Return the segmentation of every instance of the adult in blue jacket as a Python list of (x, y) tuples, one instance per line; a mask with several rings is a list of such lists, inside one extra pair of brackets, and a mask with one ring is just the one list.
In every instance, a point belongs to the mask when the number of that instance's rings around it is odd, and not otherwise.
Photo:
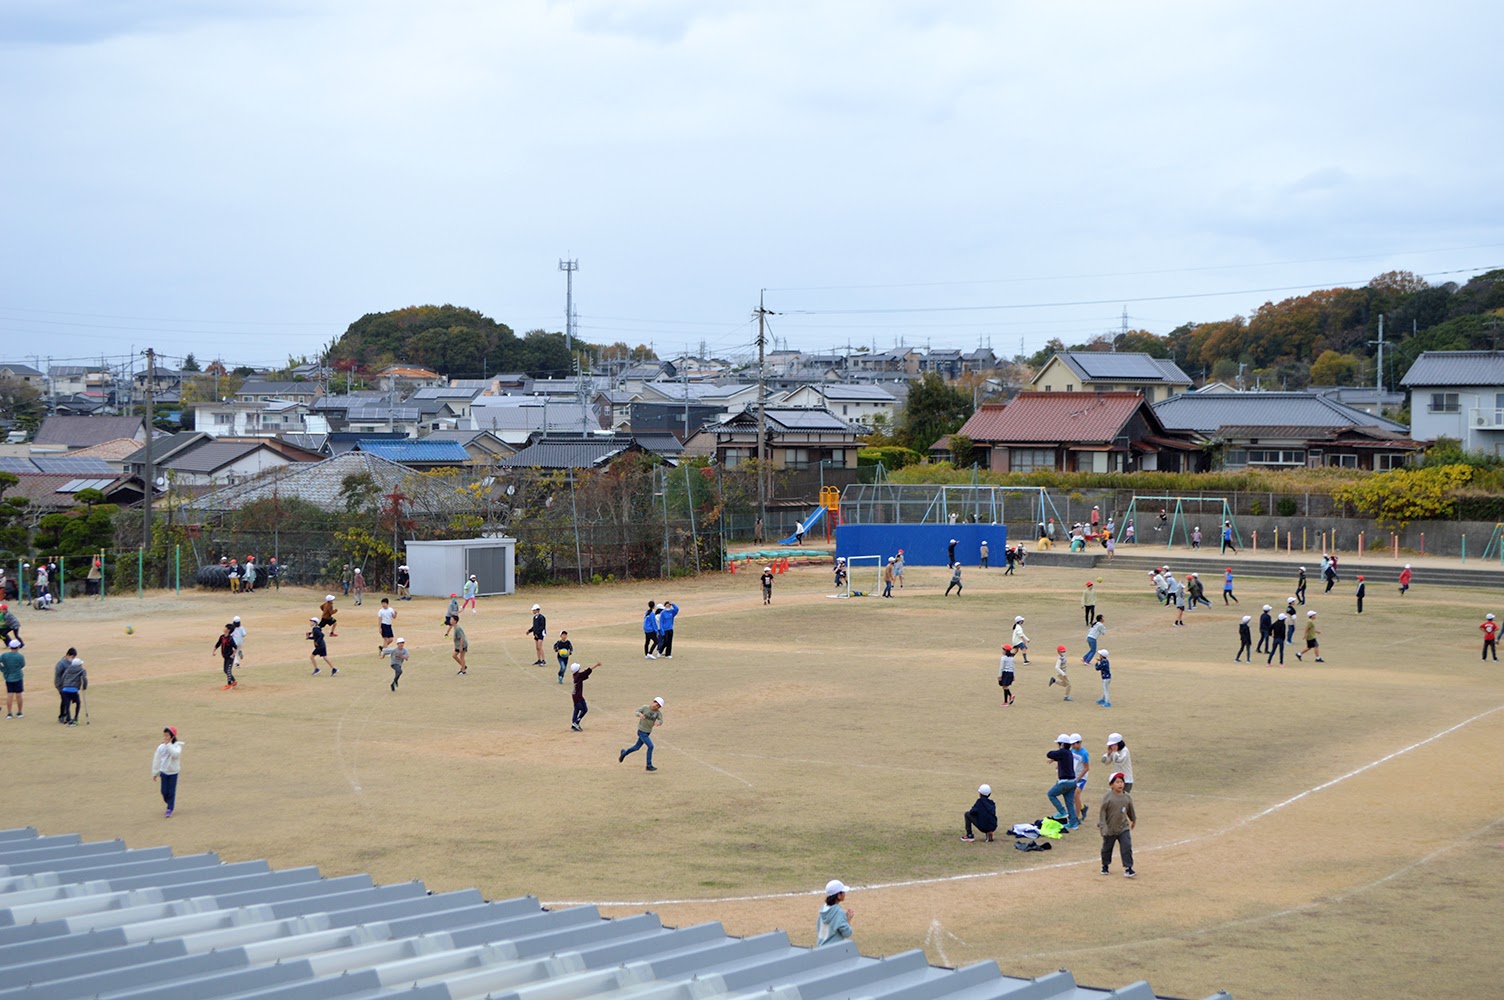
[(1055, 819), (1066, 818), (1067, 828), (1073, 830), (1080, 827), (1075, 805), (1076, 778), (1075, 769), (1075, 758), (1071, 750), (1071, 740), (1069, 734), (1062, 734), (1057, 737), (1057, 749), (1046, 753), (1046, 757), (1057, 764), (1057, 779), (1046, 794), (1055, 812)]
[(659, 651), (667, 658), (672, 658), (672, 653), (675, 619), (680, 609), (673, 601), (667, 601), (660, 606), (658, 615), (659, 633), (658, 643)]
[(991, 790), (989, 785), (983, 783), (978, 789), (978, 798), (971, 808), (963, 815), (965, 832), (961, 840), (965, 842), (973, 842), (976, 838), (973, 834), (973, 827), (985, 836), (986, 841), (991, 842), (998, 825), (995, 803), (991, 800)]
[(657, 647), (660, 628), (658, 618), (656, 602), (650, 600), (643, 620), (644, 646), (644, 657), (650, 659), (656, 659), (655, 651)]

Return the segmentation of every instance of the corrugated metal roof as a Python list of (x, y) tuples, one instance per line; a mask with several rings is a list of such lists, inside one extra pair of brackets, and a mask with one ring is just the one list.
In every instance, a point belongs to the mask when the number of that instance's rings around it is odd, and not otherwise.
[(1401, 385), (1417, 387), (1472, 386), (1504, 387), (1504, 351), (1426, 351), (1419, 356), (1401, 380)]
[(967, 420), (958, 433), (978, 442), (1019, 443), (1099, 443), (1112, 441), (1144, 402), (1143, 396), (1135, 392), (1023, 392), (1008, 404), (984, 404)]
[(1363, 426), (1405, 431), (1404, 426), (1325, 397), (1303, 392), (1240, 392), (1242, 393), (1178, 394), (1153, 404), (1153, 409), (1168, 430), (1210, 434), (1224, 426), (1305, 427)]
[(1146, 982), (1111, 992), (1080, 987), (1065, 970), (1033, 980), (1005, 977), (991, 960), (954, 970), (930, 966), (919, 949), (878, 959), (862, 957), (852, 942), (810, 949), (793, 946), (782, 930), (740, 939), (726, 934), (719, 922), (671, 929), (650, 913), (607, 920), (592, 905), (548, 911), (533, 896), (488, 902), (474, 889), (432, 894), (419, 882), (381, 886), (364, 874), (324, 879), (313, 866), (275, 871), (264, 861), (224, 863), (213, 853), (177, 857), (166, 847), (130, 849), (120, 840), (85, 844), (78, 835), (40, 837), (30, 829), (0, 831), (0, 997), (201, 1000), (236, 997), (287, 1000), (394, 997), (429, 1000), (493, 997), (673, 997), (716, 998), (862, 996), (940, 1000), (1156, 1000)]

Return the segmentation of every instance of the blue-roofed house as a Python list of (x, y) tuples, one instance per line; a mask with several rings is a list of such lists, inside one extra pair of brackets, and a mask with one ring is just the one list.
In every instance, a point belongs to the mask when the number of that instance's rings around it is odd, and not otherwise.
[(439, 439), (394, 440), (381, 438), (361, 439), (355, 449), (416, 470), (452, 467), (463, 467), (471, 464), (471, 458), (464, 445), (455, 440)]
[(1499, 456), (1504, 454), (1504, 351), (1426, 351), (1419, 356), (1401, 380), (1401, 385), (1410, 392), (1410, 414), (1412, 435), (1423, 439), (1452, 438), (1460, 441), (1464, 450)]
[(1155, 358), (1145, 353), (1067, 351), (1055, 354), (1040, 370), (1026, 389), (1058, 392), (1139, 391), (1151, 404), (1190, 390), (1193, 380), (1171, 360)]

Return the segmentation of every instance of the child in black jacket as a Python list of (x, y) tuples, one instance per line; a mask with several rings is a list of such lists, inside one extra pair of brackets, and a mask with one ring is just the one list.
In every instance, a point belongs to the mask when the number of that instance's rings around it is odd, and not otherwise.
[(990, 785), (984, 784), (978, 788), (978, 798), (969, 811), (963, 814), (965, 832), (961, 839), (964, 842), (974, 842), (976, 838), (973, 834), (973, 827), (980, 833), (985, 834), (986, 842), (992, 842), (998, 825), (995, 803), (991, 799)]

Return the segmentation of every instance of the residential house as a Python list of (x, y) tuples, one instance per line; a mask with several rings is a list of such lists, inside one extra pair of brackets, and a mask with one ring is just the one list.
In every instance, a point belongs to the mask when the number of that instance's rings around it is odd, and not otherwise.
[(449, 441), (457, 443), (466, 451), (468, 458), (466, 464), (473, 467), (488, 467), (514, 455), (518, 450), (487, 430), (463, 429), (432, 431), (419, 440)]
[[(289, 447), (285, 443), (256, 438), (239, 440), (217, 438), (202, 432), (184, 432), (153, 444), (152, 464), (154, 476), (169, 478), (175, 487), (211, 487), (242, 482), (272, 469), (284, 468), (296, 462), (316, 461), (320, 456)], [(139, 482), (146, 472), (144, 447), (123, 460), (126, 475)]]
[(545, 396), (512, 396), (482, 397), (473, 400), (468, 427), (490, 431), (509, 446), (521, 447), (536, 434), (587, 434), (600, 430), (599, 417), (594, 408), (588, 405), (582, 410), (576, 398), (554, 401)]
[(638, 400), (631, 403), (628, 408), (629, 416), (625, 426), (634, 434), (670, 434), (682, 442), (692, 437), (708, 424), (716, 422), (727, 415), (724, 407), (714, 403), (692, 402), (688, 404), (667, 402), (651, 402)]
[(841, 372), (847, 367), (847, 360), (844, 355), (832, 353), (803, 355), (801, 359), (800, 367), (802, 371), (812, 373)]
[(1141, 353), (1069, 351), (1056, 353), (1036, 374), (1028, 388), (1033, 391), (1056, 392), (1083, 392), (1120, 391), (1141, 392), (1151, 404), (1190, 390), (1193, 381), (1172, 360), (1160, 359)]
[(863, 385), (843, 383), (822, 383), (789, 390), (776, 400), (777, 404), (802, 407), (823, 407), (844, 421), (861, 425), (870, 428), (881, 422), (892, 428), (896, 418), (897, 402), (895, 396), (880, 385)]
[(610, 434), (586, 434), (582, 435), (550, 434), (541, 437), (499, 464), (503, 468), (527, 468), (551, 470), (601, 469), (626, 455), (647, 453), (646, 449), (630, 435)]
[(241, 402), (259, 402), (273, 400), (297, 402), (306, 406), (310, 405), (322, 394), (320, 383), (312, 381), (267, 381), (256, 379), (246, 379), (234, 397)]
[(193, 427), (217, 437), (271, 437), (288, 433), (302, 433), (308, 430), (309, 402), (272, 397), (260, 398), (252, 394), (238, 394), (234, 400), (189, 403), (188, 409), (193, 413)]
[(418, 407), (425, 424), (445, 420), (463, 420), (471, 415), (471, 402), (481, 394), (481, 390), (468, 387), (441, 386), (419, 388), (404, 400), (405, 405)]
[(60, 453), (89, 447), (120, 438), (128, 438), (141, 442), (145, 441), (145, 422), (141, 416), (76, 416), (55, 414), (45, 418), (32, 441), (32, 453)]
[(1410, 427), (1413, 438), (1429, 440), (1445, 437), (1458, 440), (1465, 451), (1504, 457), (1504, 351), (1427, 351), (1420, 354), (1400, 382), (1410, 393)]
[(853, 353), (847, 357), (847, 370), (854, 371), (918, 374), (920, 356), (916, 350), (902, 346), (879, 352)]
[(133, 374), (132, 383), (136, 394), (143, 397), (148, 391), (158, 398), (180, 389), (182, 372), (157, 365)]
[(470, 455), (460, 442), (446, 439), (421, 438), (413, 440), (394, 440), (378, 438), (364, 438), (357, 443), (356, 450), (363, 451), (407, 467), (419, 470), (429, 470), (441, 468), (462, 468), (470, 463)]
[(996, 370), (1000, 365), (999, 360), (990, 347), (979, 347), (964, 354), (962, 360), (962, 371), (967, 374), (988, 372)]
[(395, 391), (400, 394), (423, 387), (447, 385), (447, 380), (437, 373), (425, 368), (401, 364), (394, 364), (386, 367), (376, 374), (375, 381), (380, 388), (387, 391)]
[(1398, 391), (1381, 391), (1373, 386), (1307, 386), (1307, 392), (1327, 397), (1345, 405), (1375, 416), (1397, 413), (1403, 409), (1405, 404), (1405, 393)]
[(99, 398), (107, 400), (113, 385), (113, 374), (106, 368), (90, 365), (58, 365), (48, 367), (48, 378), (53, 397), (90, 396), (97, 394)]
[(719, 406), (723, 413), (729, 415), (756, 401), (758, 389), (755, 383), (675, 382), (664, 381), (644, 384), (639, 399), (644, 402), (675, 402), (681, 405), (687, 400), (691, 403)]
[(935, 373), (947, 380), (953, 380), (962, 374), (964, 359), (961, 350), (941, 349), (929, 351), (919, 359), (919, 368), (922, 373)]
[(15, 362), (0, 363), (0, 378), (5, 378), (20, 381), (33, 386), (40, 391), (46, 391), (46, 375), (35, 367)]
[(1156, 413), (1169, 431), (1188, 436), (1218, 454), (1221, 468), (1268, 467), (1313, 467), (1332, 466), (1381, 470), (1406, 465), (1425, 444), (1414, 441), (1401, 424), (1370, 414), (1327, 397), (1305, 392), (1198, 392), (1178, 394), (1153, 405)]
[(1029, 472), (1041, 470), (1074, 472), (1195, 471), (1201, 448), (1187, 436), (1169, 433), (1140, 392), (1105, 391), (1097, 393), (1063, 392), (1024, 392), (1005, 404), (983, 404), (952, 437), (965, 436), (976, 446), (975, 462), (994, 471)]
[[(770, 466), (776, 469), (802, 469), (823, 466), (856, 469), (860, 437), (856, 428), (824, 408), (770, 405), (765, 408), (765, 454)], [(754, 407), (742, 411), (717, 424), (707, 426), (700, 434), (714, 440), (716, 460), (729, 469), (757, 455), (758, 418)]]
[(632, 405), (639, 397), (638, 393), (624, 389), (605, 389), (597, 392), (593, 398), (592, 403), (599, 414), (603, 428), (614, 430), (623, 429), (630, 426)]

